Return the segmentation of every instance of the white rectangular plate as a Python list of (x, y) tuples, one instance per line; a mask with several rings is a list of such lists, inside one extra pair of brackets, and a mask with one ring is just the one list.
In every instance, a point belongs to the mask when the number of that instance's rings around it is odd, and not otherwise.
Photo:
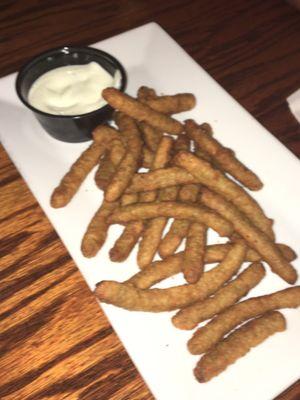
[[(225, 145), (233, 148), (241, 159), (263, 179), (265, 186), (263, 190), (255, 195), (269, 215), (275, 219), (275, 229), (278, 241), (286, 243), (298, 250), (300, 241), (299, 210), (300, 186), (300, 165), (297, 159), (232, 98), (154, 22), (93, 45), (116, 56), (126, 68), (129, 78), (128, 92), (134, 95), (139, 86), (144, 84), (153, 87), (162, 93), (193, 92), (199, 101), (195, 110), (179, 117), (183, 119), (189, 117), (201, 122), (207, 121), (212, 124), (217, 138)], [(284, 310), (288, 323), (288, 330), (269, 339), (218, 377), (205, 384), (200, 384), (194, 379), (193, 369), (199, 357), (188, 354), (186, 343), (192, 333), (178, 330), (172, 326), (170, 319), (172, 313), (151, 314), (125, 311), (108, 305), (103, 305), (104, 310), (136, 366), (156, 398), (162, 400), (205, 399), (210, 400), (271, 399), (299, 378), (300, 342), (300, 310)], [(124, 280), (137, 271), (134, 253), (124, 264), (111, 263), (107, 253), (122, 228), (115, 226), (111, 228), (108, 241), (95, 259), (85, 259), (80, 252), (81, 239), (90, 220), (99, 206), (102, 196), (90, 176), (70, 204), (64, 209), (52, 209), (49, 204), (51, 193), (71, 164), (89, 144), (69, 144), (57, 141), (48, 135), (38, 124), (31, 113), (21, 105), (15, 93), (14, 83), (16, 74), (0, 79), (0, 104), (1, 138), (4, 146), (69, 251), (92, 291), (97, 281), (105, 279)], [(268, 293), (288, 286), (270, 271), (259, 286), (251, 292), (251, 296)], [(177, 277), (167, 281), (173, 285), (182, 281)], [(295, 262), (295, 266), (299, 267), (299, 262)]]

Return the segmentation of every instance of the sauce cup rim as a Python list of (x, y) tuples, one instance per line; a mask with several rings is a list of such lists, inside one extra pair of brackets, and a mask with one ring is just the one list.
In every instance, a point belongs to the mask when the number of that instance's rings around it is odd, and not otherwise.
[(65, 53), (80, 52), (93, 53), (97, 55), (97, 56), (108, 59), (110, 62), (116, 66), (116, 70), (119, 70), (121, 75), (121, 84), (119, 90), (124, 91), (126, 87), (127, 83), (127, 75), (123, 66), (115, 57), (108, 53), (102, 50), (87, 46), (70, 46), (67, 45), (54, 48), (38, 54), (23, 65), (19, 71), (16, 78), (15, 84), (15, 88), (18, 96), (22, 103), (28, 108), (35, 113), (46, 116), (51, 118), (70, 119), (79, 119), (83, 117), (93, 116), (93, 115), (98, 113), (100, 110), (111, 109), (108, 103), (95, 110), (91, 111), (87, 113), (71, 115), (66, 115), (54, 114), (48, 113), (38, 109), (31, 105), (23, 95), (21, 91), (22, 83), (23, 79), (28, 71), (35, 66), (36, 63), (52, 55), (59, 53)]

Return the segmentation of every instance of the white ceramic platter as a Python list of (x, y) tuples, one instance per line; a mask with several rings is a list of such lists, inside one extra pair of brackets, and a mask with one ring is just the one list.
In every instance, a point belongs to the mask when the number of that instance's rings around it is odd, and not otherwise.
[[(300, 165), (297, 159), (231, 97), (172, 39), (154, 22), (93, 45), (116, 56), (126, 68), (129, 78), (128, 92), (133, 95), (141, 84), (156, 88), (159, 93), (193, 92), (199, 101), (196, 109), (179, 117), (183, 119), (189, 117), (201, 122), (207, 121), (212, 124), (217, 138), (225, 145), (234, 148), (240, 159), (261, 176), (265, 185), (264, 189), (255, 195), (269, 215), (275, 219), (275, 229), (278, 241), (287, 243), (295, 249), (300, 249), (300, 214), (299, 210), (300, 188)], [(225, 399), (238, 400), (265, 400), (273, 398), (299, 378), (300, 342), (300, 310), (283, 310), (288, 322), (288, 331), (273, 336), (219, 376), (206, 384), (200, 384), (194, 379), (193, 369), (199, 357), (188, 354), (186, 343), (192, 333), (178, 330), (170, 322), (171, 313), (151, 314), (130, 312), (103, 304), (104, 310), (136, 366), (156, 398), (162, 400), (192, 400), (196, 399), (217, 400)], [(120, 231), (120, 227), (113, 226), (110, 231), (109, 240), (95, 259), (85, 259), (80, 252), (81, 239), (91, 218), (101, 202), (102, 194), (95, 186), (91, 175), (86, 181), (80, 191), (66, 208), (57, 210), (50, 207), (49, 200), (52, 191), (71, 164), (89, 144), (69, 144), (57, 141), (44, 132), (29, 110), (25, 109), (16, 96), (14, 85), (16, 73), (0, 79), (0, 132), (2, 143), (69, 251), (92, 291), (97, 281), (105, 279), (124, 280), (137, 271), (134, 253), (124, 264), (112, 264), (108, 257), (108, 251)], [(259, 286), (251, 292), (251, 296), (267, 293), (284, 288), (286, 284), (269, 271), (267, 276)], [(179, 276), (167, 282), (175, 285), (182, 280)], [(300, 269), (297, 260), (294, 265)]]

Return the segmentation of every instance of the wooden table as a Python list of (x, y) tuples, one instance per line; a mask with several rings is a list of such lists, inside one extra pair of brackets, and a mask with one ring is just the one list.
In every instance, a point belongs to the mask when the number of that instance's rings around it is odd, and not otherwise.
[[(0, 319), (1, 352), (0, 365), (0, 399), (23, 399), (133, 399), (144, 400), (153, 398), (94, 299), (69, 255), (23, 180), (3, 149), (1, 148), (0, 170), (1, 182), (0, 298), (1, 302)], [(56, 0), (29, 0), (23, 1), (3, 0), (0, 4), (0, 76), (19, 70), (24, 62), (41, 51), (66, 44), (80, 45), (93, 43), (151, 21), (156, 21), (237, 100), (296, 155), (300, 155), (300, 126), (289, 111), (285, 98), (300, 86), (300, 13), (282, 0), (233, 0), (229, 2), (214, 0), (190, 1), (185, 0), (121, 1), (80, 0), (64, 2)], [(300, 382), (278, 398), (288, 400), (300, 399)]]

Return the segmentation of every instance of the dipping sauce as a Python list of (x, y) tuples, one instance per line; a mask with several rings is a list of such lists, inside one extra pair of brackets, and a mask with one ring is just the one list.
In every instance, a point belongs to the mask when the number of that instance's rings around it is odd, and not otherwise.
[(82, 65), (70, 65), (57, 68), (47, 72), (39, 77), (32, 85), (28, 94), (28, 102), (37, 109), (50, 114), (59, 115), (79, 115), (91, 112), (104, 106), (106, 102), (101, 96), (102, 90), (107, 87), (114, 87), (119, 88), (121, 83), (121, 74), (117, 70), (114, 76), (111, 75), (95, 61), (88, 64)]

